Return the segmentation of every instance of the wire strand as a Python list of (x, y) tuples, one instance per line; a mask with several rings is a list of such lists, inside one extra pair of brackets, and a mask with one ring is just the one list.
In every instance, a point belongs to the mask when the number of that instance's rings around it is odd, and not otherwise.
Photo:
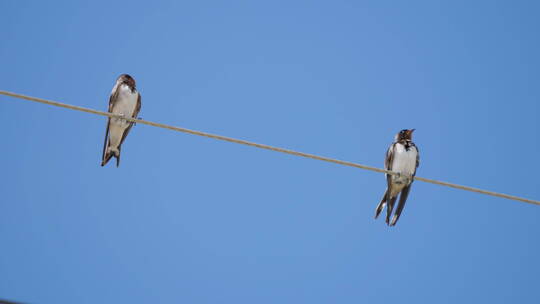
[[(131, 122), (148, 125), (155, 127), (196, 135), (224, 141), (240, 144), (283, 153), (337, 164), (386, 174), (397, 175), (396, 172), (360, 164), (321, 156), (272, 146), (224, 136), (163, 124), (140, 119), (129, 118), (107, 112), (100, 111), (44, 99), (19, 94), (0, 90), (0, 94), (12, 97), (45, 104), (98, 115), (114, 118), (121, 118)], [(540, 201), (520, 197), (456, 184), (415, 176), (414, 179), (419, 181), (463, 190), (517, 201), (538, 205), (540, 206)]]

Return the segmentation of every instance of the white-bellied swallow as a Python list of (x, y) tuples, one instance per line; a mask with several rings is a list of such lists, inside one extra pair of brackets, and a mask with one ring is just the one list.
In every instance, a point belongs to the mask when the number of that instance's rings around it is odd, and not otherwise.
[[(139, 93), (136, 89), (136, 84), (134, 79), (128, 74), (121, 74), (118, 78), (115, 85), (112, 90), (109, 101), (108, 112), (131, 118), (136, 118), (141, 108), (141, 97)], [(121, 146), (134, 123), (121, 118), (108, 118), (105, 136), (105, 140), (103, 150), (101, 167), (103, 166), (114, 156), (116, 159), (116, 165), (119, 166), (120, 158)]]
[[(419, 152), (417, 147), (412, 141), (412, 134), (415, 129), (404, 129), (397, 134), (394, 141), (386, 152), (385, 169), (398, 173), (398, 175), (394, 175), (386, 174), (387, 182), (387, 188), (381, 201), (376, 208), (375, 220), (387, 205), (387, 210), (386, 223), (390, 226), (394, 226), (397, 222), (402, 212), (410, 190), (419, 162)], [(394, 215), (390, 222), (390, 218), (398, 195), (400, 196), (398, 205)]]

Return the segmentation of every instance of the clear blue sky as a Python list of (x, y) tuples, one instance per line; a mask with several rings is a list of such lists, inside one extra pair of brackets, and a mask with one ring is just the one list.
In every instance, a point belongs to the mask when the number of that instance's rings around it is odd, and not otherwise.
[[(385, 177), (380, 174), (139, 125), (135, 126), (124, 144), (121, 166), (99, 167), (106, 118), (0, 96), (0, 115), (2, 163), (0, 190), (0, 298), (39, 303), (538, 303), (540, 207), (419, 182), (415, 182), (399, 224), (393, 229), (373, 219), (374, 209), (385, 189)], [(417, 175), (539, 199), (540, 61), (540, 4), (535, 1), (213, 1), (53, 3), (42, 1), (1, 1), (0, 89), (106, 111), (110, 91), (118, 74), (129, 73), (136, 79), (142, 96), (141, 118), (380, 167), (395, 133), (404, 128), (416, 128), (415, 139), (422, 156)]]

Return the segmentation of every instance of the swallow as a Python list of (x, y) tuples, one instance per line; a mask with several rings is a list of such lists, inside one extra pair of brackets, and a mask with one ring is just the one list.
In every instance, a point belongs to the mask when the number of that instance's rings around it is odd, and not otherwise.
[[(125, 117), (136, 118), (141, 108), (141, 96), (137, 90), (135, 81), (129, 74), (121, 74), (118, 78), (115, 85), (112, 90), (109, 100), (108, 112)], [(121, 146), (134, 123), (121, 118), (108, 118), (107, 123), (102, 158), (101, 166), (105, 166), (113, 155), (116, 159), (116, 165), (119, 166), (120, 158)]]
[[(397, 133), (393, 142), (387, 150), (385, 161), (385, 169), (395, 172), (399, 175), (394, 175), (386, 174), (387, 184), (387, 188), (381, 201), (376, 208), (375, 218), (376, 220), (386, 205), (387, 207), (386, 224), (393, 227), (397, 222), (401, 214), (410, 191), (417, 167), (419, 166), (419, 152), (417, 147), (412, 141), (412, 134), (415, 129), (405, 129)], [(398, 195), (400, 196), (397, 208), (391, 220), (390, 220)]]

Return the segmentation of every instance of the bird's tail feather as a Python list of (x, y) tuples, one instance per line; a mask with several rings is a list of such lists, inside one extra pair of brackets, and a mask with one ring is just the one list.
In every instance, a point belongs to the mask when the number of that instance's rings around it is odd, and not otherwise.
[(105, 166), (111, 158), (114, 155), (111, 153), (112, 152), (106, 151), (103, 158), (101, 165), (101, 166)]
[(119, 167), (120, 159), (120, 149), (117, 150), (119, 151), (115, 154), (116, 160), (116, 166)]
[(386, 207), (387, 197), (388, 189), (387, 189), (384, 194), (381, 201), (380, 202), (377, 206), (376, 208), (375, 219), (377, 219), (380, 214), (384, 209), (385, 205)]
[(397, 196), (394, 197), (389, 199), (388, 202), (387, 210), (386, 221), (387, 225), (390, 225), (390, 218), (397, 198)]
[(400, 217), (401, 214), (404, 208), (410, 189), (412, 185), (407, 185), (403, 190), (400, 195), (400, 200), (399, 200), (397, 208), (390, 224), (390, 226), (395, 226)]
[(114, 150), (110, 148), (107, 148), (104, 155), (101, 165), (101, 166), (105, 166), (113, 156), (114, 157), (116, 158), (116, 164), (118, 168), (120, 161), (120, 149), (116, 149)]

